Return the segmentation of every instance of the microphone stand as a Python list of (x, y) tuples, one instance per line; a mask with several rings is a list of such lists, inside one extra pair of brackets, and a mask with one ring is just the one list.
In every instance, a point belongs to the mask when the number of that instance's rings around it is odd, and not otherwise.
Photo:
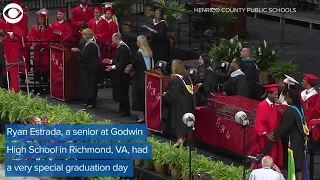
[[(285, 42), (284, 39), (284, 31), (285, 17), (285, 12), (282, 12), (281, 15), (280, 19), (281, 25), (281, 36), (280, 47), (283, 47), (284, 44), (288, 44), (295, 45), (294, 43)], [(277, 44), (279, 44), (278, 42)]]
[(189, 169), (189, 180), (192, 180), (192, 169), (191, 171), (192, 165), (192, 150), (191, 152), (192, 144), (192, 133), (195, 129), (194, 126), (189, 126), (188, 129), (189, 129), (188, 131), (189, 139), (188, 144), (189, 148), (188, 146), (189, 153), (188, 151), (189, 155), (189, 165), (188, 163)]
[(248, 126), (249, 122), (248, 120), (244, 120), (242, 123), (243, 137), (243, 180), (246, 180), (246, 129)]

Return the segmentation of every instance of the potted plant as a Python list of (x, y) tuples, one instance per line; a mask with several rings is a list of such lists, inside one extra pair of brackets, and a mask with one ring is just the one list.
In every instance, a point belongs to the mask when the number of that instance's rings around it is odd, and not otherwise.
[(214, 60), (214, 61), (219, 63), (223, 62), (227, 62), (231, 63), (234, 58), (236, 58), (240, 57), (240, 53), (242, 48), (246, 43), (240, 40), (238, 36), (235, 36), (229, 40), (225, 39), (221, 39), (219, 45), (219, 46), (212, 47), (212, 48), (209, 53), (209, 57)]
[(178, 39), (178, 34), (177, 29), (178, 23), (177, 21), (181, 20), (183, 17), (183, 15), (186, 11), (183, 4), (180, 4), (178, 0), (166, 0), (168, 1), (162, 0), (154, 0), (153, 3), (162, 8), (166, 8), (165, 9), (164, 17), (167, 24), (168, 30), (168, 35), (171, 36), (176, 40)]
[(265, 40), (258, 43), (257, 47), (254, 47), (253, 49), (252, 57), (255, 61), (257, 65), (260, 70), (259, 81), (262, 84), (267, 84), (268, 82), (268, 75), (267, 71), (271, 66), (274, 62), (276, 62), (278, 57), (277, 52), (274, 45), (270, 44), (267, 44), (267, 42)]
[(153, 138), (151, 139), (152, 143), (152, 158), (154, 165), (155, 171), (161, 174), (167, 174), (169, 169), (167, 164), (166, 163), (166, 158), (167, 160), (166, 153), (166, 152), (170, 151), (172, 147), (169, 144), (165, 143), (161, 143), (156, 140), (156, 139)]
[(125, 33), (131, 32), (132, 28), (132, 23), (131, 19), (132, 13), (132, 7), (135, 2), (136, 1), (128, 0), (119, 0), (115, 2), (115, 6), (117, 17), (119, 17), (120, 18), (122, 23), (121, 24), (121, 31)]
[(171, 175), (173, 179), (180, 179), (181, 175), (182, 175), (181, 172), (183, 168), (184, 168), (188, 161), (187, 160), (188, 154), (187, 152), (181, 144), (179, 148), (174, 148), (166, 154), (167, 158), (166, 160), (166, 164), (168, 164), (170, 169)]
[(291, 63), (293, 62), (290, 61), (275, 61), (267, 71), (269, 75), (275, 79), (276, 83), (280, 84), (280, 85), (282, 84), (284, 79), (284, 75), (288, 75), (290, 76), (294, 75), (297, 69), (297, 66)]

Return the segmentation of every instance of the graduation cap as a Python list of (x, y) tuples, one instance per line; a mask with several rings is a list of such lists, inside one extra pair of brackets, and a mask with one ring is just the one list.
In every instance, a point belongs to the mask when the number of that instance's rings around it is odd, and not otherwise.
[(308, 82), (309, 83), (316, 83), (317, 80), (319, 80), (319, 78), (313, 74), (304, 74), (304, 80)]
[(272, 84), (264, 86), (266, 92), (278, 92), (279, 86), (278, 84)]
[(110, 8), (108, 7), (112, 8), (114, 4), (115, 3), (110, 2), (101, 3), (104, 5), (104, 8)]
[(284, 82), (285, 83), (288, 85), (294, 85), (299, 84), (295, 79), (287, 75), (285, 75), (286, 79), (285, 77)]
[(107, 8), (105, 8), (105, 13), (108, 12), (110, 12), (113, 16), (115, 14), (115, 10), (113, 8), (109, 7)]
[(65, 9), (61, 8), (59, 8), (57, 12), (60, 13), (65, 13), (67, 11)]
[(36, 12), (38, 14), (38, 18), (45, 19), (45, 25), (48, 25), (48, 13), (49, 11), (45, 8), (42, 9)]
[(96, 6), (94, 9), (94, 11), (99, 12), (101, 13), (102, 11), (102, 7), (100, 6)]

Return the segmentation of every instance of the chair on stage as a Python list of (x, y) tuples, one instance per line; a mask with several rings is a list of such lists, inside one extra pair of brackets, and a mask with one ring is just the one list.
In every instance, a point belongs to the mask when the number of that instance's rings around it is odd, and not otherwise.
[(224, 86), (228, 79), (228, 74), (229, 76), (228, 72), (230, 65), (228, 62), (224, 62), (220, 64), (219, 63), (219, 67), (218, 65), (214, 70), (214, 74), (216, 75), (217, 83), (217, 92), (222, 92), (222, 90)]
[(167, 74), (167, 67), (168, 63), (165, 61), (158, 61), (155, 65), (154, 70), (159, 71), (163, 74)]
[(194, 85), (195, 82), (197, 77), (198, 71), (198, 69), (194, 68), (190, 68), (189, 70), (188, 68), (188, 73), (191, 80)]
[[(27, 66), (27, 64), (25, 58), (26, 57), (20, 56), (19, 60), (17, 62), (9, 63), (5, 59), (6, 71), (7, 81), (8, 89), (10, 89), (10, 81), (9, 72), (10, 68), (15, 67), (13, 66), (18, 66), (18, 70), (21, 68), (19, 67), (24, 67), (25, 75), (27, 92), (29, 96), (30, 95), (28, 79)], [(19, 81), (20, 83), (20, 80)]]

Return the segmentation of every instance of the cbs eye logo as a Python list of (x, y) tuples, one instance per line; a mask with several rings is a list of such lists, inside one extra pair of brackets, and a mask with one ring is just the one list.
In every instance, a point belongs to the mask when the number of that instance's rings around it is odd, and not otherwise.
[(13, 3), (11, 3), (6, 6), (5, 7), (3, 10), (3, 17), (6, 21), (7, 22), (11, 24), (15, 24), (19, 22), (23, 17), (23, 11), (21, 6), (17, 4)]

